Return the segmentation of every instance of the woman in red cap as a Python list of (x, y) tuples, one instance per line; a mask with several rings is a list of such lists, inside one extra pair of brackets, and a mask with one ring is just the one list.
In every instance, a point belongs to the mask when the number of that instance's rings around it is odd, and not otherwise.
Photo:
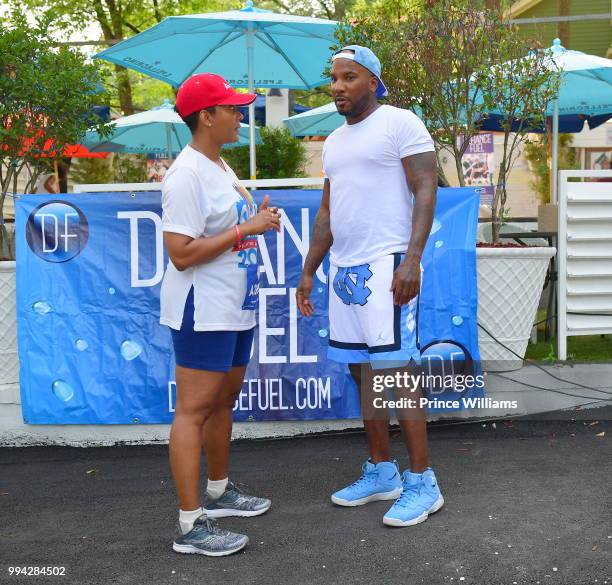
[[(276, 208), (270, 208), (267, 195), (258, 210), (251, 196), (220, 156), (222, 145), (237, 141), (242, 115), (237, 108), (254, 102), (256, 95), (236, 92), (221, 76), (207, 73), (192, 76), (179, 88), (175, 109), (192, 132), (192, 141), (179, 155), (167, 173), (162, 185), (162, 224), (164, 239), (170, 258), (161, 289), (161, 323), (170, 326), (176, 360), (177, 399), (170, 437), (170, 464), (179, 499), (179, 532), (173, 544), (175, 552), (223, 556), (241, 550), (248, 541), (248, 537), (218, 528), (212, 518), (231, 516), (254, 516), (265, 513), (271, 505), (270, 500), (244, 494), (227, 478), (233, 405), (241, 389), (251, 352), (258, 294), (257, 236), (268, 230), (280, 230), (280, 216)], [(200, 468), (202, 447), (207, 455), (208, 483), (204, 497), (200, 492)]]

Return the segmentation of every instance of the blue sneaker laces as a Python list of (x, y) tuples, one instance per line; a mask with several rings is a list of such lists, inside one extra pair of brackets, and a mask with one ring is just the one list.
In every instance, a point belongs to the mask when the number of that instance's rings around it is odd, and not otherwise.
[(409, 487), (405, 484), (404, 484), (402, 493), (394, 505), (403, 508), (407, 507), (415, 501), (419, 497), (421, 485), (413, 485)]
[(370, 483), (375, 480), (378, 474), (378, 470), (374, 469), (369, 473), (366, 474), (367, 462), (362, 465), (362, 469), (363, 473), (361, 477), (360, 477), (348, 487), (357, 487), (362, 484), (366, 484)]

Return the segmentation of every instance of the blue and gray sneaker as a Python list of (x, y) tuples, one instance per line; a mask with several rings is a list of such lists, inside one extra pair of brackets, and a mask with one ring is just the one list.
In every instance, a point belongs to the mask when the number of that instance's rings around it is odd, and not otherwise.
[(402, 485), (396, 461), (386, 461), (373, 464), (369, 458), (362, 466), (363, 472), (362, 476), (352, 484), (334, 493), (331, 497), (332, 502), (341, 506), (358, 506), (373, 501), (395, 499), (399, 497), (402, 491)]
[(271, 506), (271, 500), (245, 494), (237, 488), (235, 484), (229, 481), (225, 491), (218, 499), (214, 500), (207, 494), (204, 495), (203, 502), (203, 509), (207, 516), (211, 518), (217, 518), (233, 516), (249, 517), (261, 515), (267, 511)]
[(414, 525), (425, 521), (429, 515), (439, 510), (444, 505), (444, 499), (439, 488), (434, 472), (431, 468), (427, 468), (422, 474), (405, 471), (402, 477), (403, 483), (403, 492), (383, 518), (383, 523), (390, 526), (404, 527)]
[(186, 534), (180, 534), (174, 539), (173, 548), (175, 552), (187, 554), (201, 554), (209, 556), (224, 556), (232, 554), (244, 548), (248, 541), (248, 537), (244, 535), (221, 529), (217, 526), (215, 521), (208, 518), (203, 514), (195, 522), (191, 531)]

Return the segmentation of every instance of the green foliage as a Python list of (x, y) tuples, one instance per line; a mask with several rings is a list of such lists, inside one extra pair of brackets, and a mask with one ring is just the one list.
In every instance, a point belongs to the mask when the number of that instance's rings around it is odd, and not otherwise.
[(70, 171), (71, 180), (75, 184), (133, 183), (145, 182), (147, 178), (146, 155), (115, 153), (104, 159), (77, 159), (72, 165)]
[[(292, 178), (304, 176), (304, 168), (306, 160), (306, 152), (301, 140), (293, 137), (287, 128), (263, 127), (261, 131), (263, 144), (257, 146), (257, 177), (269, 179), (278, 178)], [(242, 146), (223, 151), (222, 156), (232, 168), (239, 178), (246, 179), (250, 178), (249, 159), (249, 146)]]
[(46, 168), (52, 168), (55, 161), (59, 161), (67, 145), (78, 143), (89, 127), (93, 127), (105, 136), (109, 130), (92, 110), (93, 106), (102, 103), (104, 98), (98, 93), (99, 79), (96, 67), (87, 63), (80, 53), (66, 47), (55, 48), (48, 34), (49, 22), (43, 19), (33, 24), (29, 23), (23, 13), (17, 10), (0, 22), (0, 149), (2, 153), (0, 160), (0, 225), (3, 225), (3, 205), (8, 192), (17, 192), (18, 178), (24, 170), (30, 173), (24, 192), (31, 192), (41, 172)]
[[(332, 20), (341, 20), (351, 15), (357, 0), (318, 0), (314, 2), (310, 0), (262, 0), (255, 3), (258, 7), (289, 14), (324, 18)], [(364, 4), (370, 4), (372, 0), (359, 0)]]
[(72, 183), (77, 184), (103, 184), (111, 182), (111, 169), (109, 159), (86, 158), (76, 159), (72, 162), (69, 173)]
[(145, 182), (147, 177), (146, 155), (142, 154), (128, 154), (118, 153), (113, 155), (112, 160), (112, 174), (111, 181), (117, 183), (136, 183)]
[[(534, 177), (530, 183), (530, 187), (536, 192), (542, 204), (550, 203), (550, 187), (549, 146), (548, 134), (543, 134), (534, 140), (530, 140), (526, 142), (523, 150), (523, 155), (528, 162)], [(558, 166), (559, 170), (568, 169), (576, 169), (580, 168), (577, 153), (575, 149), (570, 147), (573, 141), (573, 136), (570, 134), (559, 134)]]

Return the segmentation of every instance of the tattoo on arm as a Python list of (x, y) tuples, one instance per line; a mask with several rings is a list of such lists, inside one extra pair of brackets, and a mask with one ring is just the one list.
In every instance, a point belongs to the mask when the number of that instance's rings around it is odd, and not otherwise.
[(412, 230), (411, 237), (406, 255), (406, 260), (420, 260), (430, 232), (433, 219), (436, 201), (437, 183), (437, 160), (434, 152), (427, 152), (403, 158), (402, 162), (408, 184), (415, 198), (412, 221)]
[(329, 180), (326, 179), (323, 191), (323, 195), (320, 208), (318, 210), (313, 228), (313, 235), (307, 256), (304, 265), (304, 272), (314, 274), (332, 245), (333, 241), (330, 224), (330, 216), (329, 203), (330, 191)]

